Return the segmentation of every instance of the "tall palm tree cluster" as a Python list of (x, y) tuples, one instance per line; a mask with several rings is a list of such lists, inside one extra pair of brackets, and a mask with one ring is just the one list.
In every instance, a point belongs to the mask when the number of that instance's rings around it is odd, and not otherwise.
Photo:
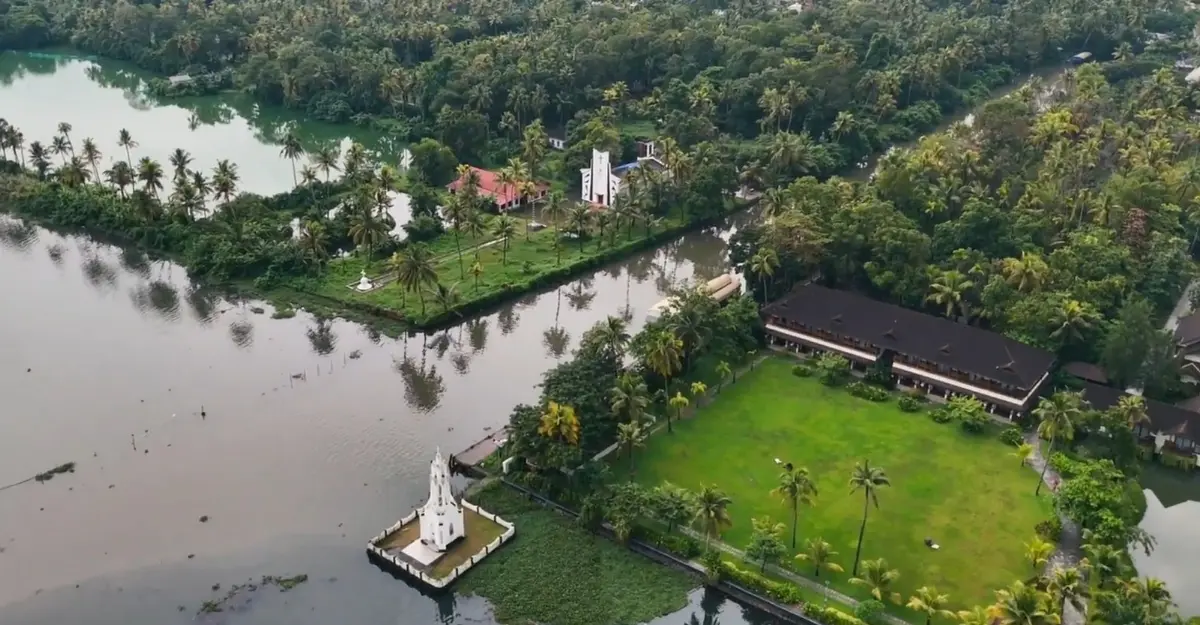
[[(94, 139), (84, 137), (77, 151), (71, 136), (72, 125), (65, 122), (58, 124), (58, 132), (47, 145), (35, 140), (28, 145), (28, 161), (25, 160), (24, 135), (18, 130), (0, 119), (0, 135), (5, 153), (11, 148), (14, 162), (29, 163), (41, 179), (53, 178), (67, 186), (94, 184), (111, 186), (123, 199), (133, 196), (135, 205), (152, 212), (159, 204), (146, 199), (160, 200), (167, 173), (159, 162), (149, 157), (133, 160), (133, 151), (139, 145), (128, 130), (120, 129), (115, 145), (124, 151), (125, 159), (110, 159), (110, 166), (102, 170), (103, 152)], [(177, 149), (170, 155), (171, 177), (171, 191), (162, 204), (172, 212), (192, 220), (206, 213), (209, 198), (225, 205), (237, 197), (239, 178), (236, 165), (227, 160), (218, 161), (209, 180), (201, 171), (190, 168), (194, 160), (186, 150)]]
[[(1122, 330), (1121, 311), (1143, 301), (1156, 317), (1172, 309), (1192, 276), (1193, 243), (1200, 234), (1200, 134), (1187, 116), (1197, 96), (1172, 70), (1148, 63), (1142, 70), (1110, 82), (1097, 63), (1066, 71), (1058, 88), (1033, 81), (1009, 97), (982, 107), (974, 123), (925, 137), (913, 147), (886, 155), (867, 184), (786, 178), (762, 194), (763, 223), (737, 236), (748, 244), (734, 246), (734, 259), (771, 299), (812, 276), (841, 288), (863, 289), (883, 299), (966, 323), (981, 325), (1059, 354), (1064, 360), (1084, 360), (1120, 372), (1143, 361), (1125, 350), (1105, 350)], [(778, 110), (782, 93), (772, 93), (765, 103)], [(782, 112), (763, 124), (787, 127)], [(1127, 386), (1136, 373), (1114, 376)]]

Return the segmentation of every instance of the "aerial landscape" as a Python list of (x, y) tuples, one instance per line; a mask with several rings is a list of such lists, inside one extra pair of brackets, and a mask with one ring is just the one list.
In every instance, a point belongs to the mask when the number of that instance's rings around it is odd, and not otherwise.
[(17, 625), (482, 623), (486, 625), (1197, 625), (1200, 617), (1200, 8), (1178, 0), (932, 2), (823, 0), (361, 2), (357, 0), (0, 0), (0, 601), (0, 623)]

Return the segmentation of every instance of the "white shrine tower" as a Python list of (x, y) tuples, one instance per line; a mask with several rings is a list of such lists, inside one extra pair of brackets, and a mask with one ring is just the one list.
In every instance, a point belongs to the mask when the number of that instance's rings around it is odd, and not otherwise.
[(426, 547), (438, 552), (444, 552), (451, 543), (465, 535), (465, 528), (463, 507), (457, 497), (452, 493), (449, 467), (438, 449), (431, 463), (430, 474), (429, 499), (418, 511), (420, 526), (420, 543)]

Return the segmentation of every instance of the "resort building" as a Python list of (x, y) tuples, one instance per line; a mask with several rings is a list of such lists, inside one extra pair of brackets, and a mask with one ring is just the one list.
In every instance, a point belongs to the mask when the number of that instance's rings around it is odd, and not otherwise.
[[(1200, 411), (1200, 398), (1193, 398), (1175, 405), (1148, 399), (1144, 399), (1148, 422), (1134, 426), (1134, 432), (1140, 441), (1153, 445), (1155, 453), (1173, 453), (1178, 455), (1195, 456), (1200, 467)], [(1091, 383), (1084, 383), (1083, 398), (1096, 410), (1105, 410), (1117, 404), (1126, 393), (1118, 389)]]
[[(500, 177), (498, 173), (471, 166), (470, 171), (474, 173), (478, 180), (478, 187), (480, 196), (490, 198), (496, 212), (507, 212), (525, 203), (543, 198), (550, 188), (545, 183), (536, 183), (533, 194), (524, 195), (519, 192), (516, 185), (500, 182)], [(465, 176), (461, 176), (446, 187), (450, 193), (457, 193), (465, 183)]]
[(581, 169), (581, 199), (593, 205), (607, 208), (612, 206), (613, 201), (623, 187), (625, 177), (632, 171), (641, 168), (648, 168), (664, 172), (668, 169), (654, 154), (654, 143), (642, 141), (639, 145), (639, 157), (635, 161), (614, 167), (610, 164), (610, 152), (593, 149), (590, 167)]
[(796, 287), (789, 295), (765, 307), (762, 312), (769, 344), (801, 353), (828, 352), (844, 355), (856, 369), (863, 370), (873, 365), (890, 366), (891, 376), (901, 385), (914, 387), (943, 396), (966, 395), (980, 399), (991, 412), (1010, 418), (1028, 411), (1036, 402), (1040, 390), (1047, 381), (1055, 361), (1055, 355), (986, 330), (871, 299), (867, 297), (810, 283)]
[(1179, 319), (1174, 332), (1174, 336), (1179, 353), (1182, 360), (1181, 373), (1184, 378), (1193, 381), (1200, 381), (1200, 312), (1195, 312)]

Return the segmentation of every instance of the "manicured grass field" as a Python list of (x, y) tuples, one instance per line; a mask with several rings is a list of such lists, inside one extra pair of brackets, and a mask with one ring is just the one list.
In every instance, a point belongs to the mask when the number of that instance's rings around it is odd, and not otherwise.
[[(862, 598), (863, 589), (847, 584), (864, 504), (862, 493), (850, 495), (848, 481), (854, 465), (866, 458), (886, 470), (893, 486), (880, 490), (878, 510), (871, 509), (863, 549), (863, 559), (885, 558), (902, 575), (895, 586), (906, 601), (917, 587), (932, 585), (948, 595), (955, 609), (992, 601), (992, 591), (1033, 573), (1023, 559), (1024, 546), (1035, 534), (1034, 525), (1050, 516), (1049, 498), (1035, 499), (1036, 474), (1011, 455), (1012, 449), (990, 434), (967, 435), (956, 424), (936, 424), (924, 413), (903, 413), (894, 402), (874, 403), (853, 397), (846, 390), (825, 388), (814, 378), (799, 378), (790, 373), (795, 361), (773, 356), (728, 388), (692, 418), (675, 425), (675, 433), (656, 433), (636, 456), (636, 481), (653, 486), (666, 480), (697, 491), (702, 484), (716, 484), (734, 501), (729, 508), (734, 524), (723, 536), (726, 543), (745, 549), (752, 533), (751, 518), (769, 516), (788, 525), (786, 541), (790, 545), (791, 511), (770, 493), (781, 471), (774, 458), (808, 468), (819, 491), (814, 507), (801, 507), (797, 546), (801, 549), (805, 538), (818, 537), (830, 542), (847, 573), (833, 576), (833, 587)], [(928, 536), (940, 545), (940, 551), (929, 550), (922, 542)]]
[(560, 515), (541, 507), (495, 481), (468, 497), (485, 509), (515, 524), (516, 534), (510, 541), (458, 580), (456, 591), (480, 595), (492, 601), (498, 621), (505, 623), (542, 623), (560, 625), (635, 625), (683, 608), (686, 604), (688, 591), (696, 587), (700, 582), (675, 569), (658, 564), (615, 543), (592, 534)]

